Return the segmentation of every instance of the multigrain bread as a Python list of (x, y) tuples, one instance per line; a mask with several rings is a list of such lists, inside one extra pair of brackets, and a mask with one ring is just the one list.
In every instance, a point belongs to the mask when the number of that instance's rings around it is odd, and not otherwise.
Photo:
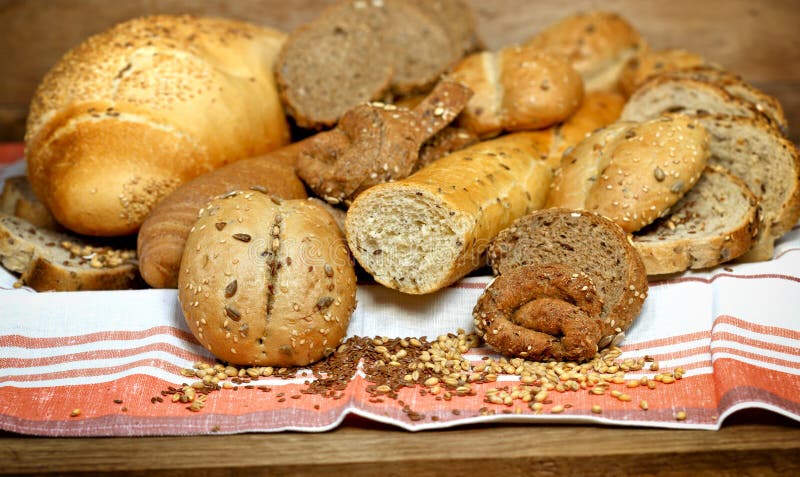
[(528, 40), (524, 44), (567, 59), (582, 76), (586, 91), (617, 91), (620, 73), (628, 60), (648, 48), (646, 42), (635, 28), (618, 14), (604, 11), (592, 11), (567, 17), (547, 27)]
[(155, 206), (141, 226), (137, 239), (137, 246), (141, 275), (150, 286), (156, 288), (175, 288), (177, 284), (179, 267), (186, 239), (202, 207), (215, 197), (239, 190), (259, 190), (284, 199), (301, 199), (307, 196), (303, 185), (295, 174), (292, 166), (303, 148), (307, 146), (308, 139), (287, 146), (261, 157), (251, 158), (235, 162), (198, 177), (184, 184), (168, 195)]
[(769, 260), (772, 256), (774, 242), (793, 227), (800, 218), (800, 161), (796, 147), (766, 122), (742, 118), (706, 115), (697, 118), (710, 135), (710, 151), (709, 164), (722, 167), (744, 181), (757, 198), (760, 206), (762, 223), (753, 248), (740, 259), (747, 261)]
[(560, 122), (571, 116), (580, 105), (583, 95), (583, 86), (581, 77), (565, 59), (544, 53), (533, 47), (511, 46), (495, 52), (488, 51), (474, 54), (465, 58), (454, 67), (448, 78), (469, 87), (475, 93), (457, 120), (460, 126), (483, 138), (495, 136), (504, 131), (516, 131), (540, 129)]
[(342, 233), (324, 207), (311, 200), (280, 200), (257, 191), (230, 194), (214, 200), (205, 207), (187, 240), (179, 277), (179, 300), (188, 326), (200, 343), (218, 358), (232, 364), (256, 366), (302, 366), (318, 360), (334, 351), (345, 335), (350, 317), (355, 307), (356, 282), (354, 268)]
[(670, 115), (639, 123), (619, 121), (595, 132), (564, 155), (548, 196), (547, 206), (589, 210), (607, 217), (618, 224), (627, 232), (633, 232), (649, 224), (670, 208), (696, 183), (703, 171), (709, 156), (709, 135), (697, 119), (682, 115)]
[(35, 195), (26, 176), (14, 176), (6, 179), (3, 185), (2, 193), (0, 193), (0, 212), (19, 217), (37, 227), (53, 230), (61, 230), (60, 226), (50, 212)]
[(601, 338), (597, 347), (602, 348), (622, 337), (639, 313), (647, 295), (648, 287), (646, 272), (640, 256), (629, 241), (628, 235), (617, 224), (597, 214), (560, 208), (552, 208), (536, 211), (518, 219), (495, 238), (488, 250), (489, 262), (495, 274), (504, 275), (518, 266), (560, 264), (587, 275), (594, 285), (603, 302), (601, 314)]
[(721, 168), (707, 167), (697, 184), (670, 209), (669, 214), (633, 235), (633, 245), (641, 256), (648, 275), (660, 275), (680, 272), (690, 269), (701, 269), (715, 266), (741, 256), (749, 250), (757, 236), (759, 225), (757, 199), (744, 182)]
[(346, 221), (347, 238), (352, 253), (365, 270), (383, 285), (410, 294), (430, 293), (450, 284), (482, 265), (484, 253), (490, 239), (517, 218), (543, 205), (553, 172), (545, 160), (549, 151), (549, 139), (543, 145), (542, 136), (534, 133), (516, 133), (473, 145), (440, 159), (403, 180), (374, 186), (357, 197), (348, 210)]
[(468, 5), (459, 0), (437, 0), (431, 3), (406, 0), (349, 0), (339, 2), (325, 10), (315, 19), (292, 32), (282, 50), (276, 66), (276, 76), (287, 111), (301, 127), (319, 129), (333, 126), (345, 112), (364, 102), (427, 91), (433, 86), (440, 76), (467, 52), (475, 49), (474, 17)]
[(628, 60), (620, 74), (619, 82), (621, 93), (628, 97), (640, 86), (650, 78), (657, 75), (683, 69), (709, 65), (706, 59), (695, 53), (681, 49), (665, 49), (661, 50), (650, 50), (644, 51)]
[(116, 244), (102, 242), (42, 228), (38, 228), (23, 219), (0, 213), (0, 261), (5, 268), (20, 275), (19, 282), (38, 291), (64, 291), (107, 290), (137, 288), (142, 286), (137, 267), (135, 250), (123, 249)]
[[(730, 83), (737, 86), (726, 85), (718, 82), (708, 81), (694, 77), (685, 77), (677, 72), (659, 75), (646, 82), (629, 98), (621, 115), (621, 120), (640, 121), (657, 117), (665, 113), (680, 113), (690, 115), (706, 114), (723, 115), (756, 119), (766, 119), (780, 131), (784, 131), (786, 122), (781, 110), (764, 105), (774, 104), (771, 98), (742, 83)], [(759, 103), (753, 103), (750, 96), (745, 96), (745, 92), (757, 94)], [(772, 119), (765, 113), (772, 111), (774, 115)]]
[(135, 233), (153, 205), (183, 182), (235, 160), (262, 154), (289, 142), (288, 126), (276, 89), (272, 65), (285, 37), (284, 33), (233, 20), (163, 15), (130, 20), (92, 37), (67, 53), (45, 76), (32, 100), (25, 137), (28, 176), (34, 191), (62, 225), (78, 233), (103, 236), (125, 235)]

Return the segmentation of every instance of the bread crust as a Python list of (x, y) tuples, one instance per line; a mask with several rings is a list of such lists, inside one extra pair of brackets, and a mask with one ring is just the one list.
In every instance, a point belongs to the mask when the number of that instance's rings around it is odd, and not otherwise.
[(697, 119), (681, 115), (671, 115), (640, 123), (620, 121), (596, 132), (564, 155), (548, 197), (547, 206), (589, 210), (608, 217), (628, 232), (634, 232), (652, 222), (679, 200), (699, 179), (709, 157), (709, 136)]
[(356, 283), (354, 269), (342, 234), (332, 217), (321, 205), (309, 200), (281, 200), (256, 191), (230, 193), (212, 201), (202, 212), (187, 240), (179, 277), (179, 299), (187, 324), (200, 343), (221, 360), (240, 365), (275, 366), (302, 366), (318, 360), (334, 351), (345, 335), (355, 304)]
[(625, 65), (620, 75), (620, 90), (623, 95), (630, 97), (636, 89), (652, 77), (661, 74), (692, 67), (708, 65), (707, 60), (698, 54), (681, 49), (665, 49), (661, 50), (647, 50), (629, 60)]
[(289, 141), (289, 131), (270, 68), (285, 37), (284, 33), (237, 21), (202, 17), (160, 15), (129, 20), (90, 38), (66, 54), (46, 75), (32, 100), (25, 138), (28, 175), (35, 192), (63, 226), (83, 234), (111, 236), (134, 233), (150, 209), (164, 195), (191, 178), (235, 160), (264, 153)]
[(178, 279), (179, 267), (186, 239), (200, 209), (216, 196), (238, 190), (262, 190), (284, 199), (304, 199), (307, 195), (303, 185), (295, 174), (292, 166), (307, 143), (301, 141), (259, 157), (246, 159), (232, 163), (186, 182), (159, 202), (148, 215), (140, 228), (137, 238), (137, 246), (141, 275), (150, 286), (156, 288), (176, 288)]
[(598, 349), (597, 345), (601, 338), (601, 319), (602, 301), (592, 281), (586, 274), (565, 266), (553, 264), (549, 265), (528, 265), (515, 268), (496, 278), (482, 293), (473, 311), (475, 329), (487, 344), (504, 354), (539, 361), (585, 361), (594, 356)]

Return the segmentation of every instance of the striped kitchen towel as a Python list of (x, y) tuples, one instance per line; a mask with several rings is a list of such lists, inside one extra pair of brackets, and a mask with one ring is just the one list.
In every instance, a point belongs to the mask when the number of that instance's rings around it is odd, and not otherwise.
[[(407, 296), (372, 283), (359, 284), (357, 309), (349, 325), (350, 351), (360, 346), (373, 350), (354, 362), (342, 361), (303, 370), (214, 368), (215, 359), (198, 344), (185, 325), (174, 290), (143, 290), (63, 293), (41, 293), (14, 287), (15, 277), (0, 268), (0, 429), (17, 433), (53, 436), (178, 435), (296, 430), (323, 431), (335, 427), (350, 413), (410, 430), (421, 430), (500, 421), (531, 423), (594, 423), (606, 425), (717, 429), (729, 415), (740, 409), (758, 407), (800, 420), (800, 275), (800, 231), (797, 227), (778, 242), (772, 262), (728, 265), (704, 272), (688, 272), (671, 279), (652, 283), (644, 309), (620, 346), (621, 355), (609, 355), (594, 374), (573, 364), (535, 364), (503, 359), (466, 337), (472, 328), (471, 309), (491, 277), (472, 276), (429, 296)], [(463, 366), (462, 374), (438, 372), (438, 383), (414, 381), (411, 367), (399, 373), (378, 365), (374, 347), (390, 345), (416, 354), (416, 370), (427, 377), (441, 348), (454, 352), (439, 367)], [(21, 172), (24, 166), (19, 161), (1, 171), (2, 176)], [(203, 376), (218, 375), (219, 385), (203, 385)], [(408, 374), (410, 386), (398, 385)], [(406, 367), (409, 358), (395, 358)]]

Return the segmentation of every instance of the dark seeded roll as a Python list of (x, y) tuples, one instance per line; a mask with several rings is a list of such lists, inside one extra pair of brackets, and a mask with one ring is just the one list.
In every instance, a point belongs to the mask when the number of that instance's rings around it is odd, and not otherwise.
[(535, 264), (539, 265), (560, 264), (584, 273), (591, 279), (603, 301), (601, 338), (598, 345), (601, 349), (611, 343), (615, 336), (623, 335), (639, 313), (646, 297), (648, 288), (645, 269), (641, 257), (631, 244), (626, 233), (615, 223), (599, 215), (584, 211), (576, 211), (560, 208), (551, 208), (534, 212), (517, 220), (494, 239), (488, 250), (489, 262), (496, 274), (503, 274), (519, 266)]
[(311, 200), (281, 200), (259, 192), (249, 191), (230, 194), (216, 199), (203, 209), (193, 230), (187, 239), (178, 280), (181, 307), (188, 325), (199, 342), (220, 359), (237, 365), (276, 366), (300, 366), (316, 361), (332, 353), (345, 336), (350, 317), (355, 307), (356, 280), (353, 266), (342, 232), (324, 207)]

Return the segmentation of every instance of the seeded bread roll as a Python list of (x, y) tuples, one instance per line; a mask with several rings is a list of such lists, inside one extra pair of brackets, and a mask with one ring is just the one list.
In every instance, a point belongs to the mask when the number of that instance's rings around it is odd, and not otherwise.
[(216, 196), (238, 190), (259, 190), (284, 199), (301, 199), (307, 196), (303, 185), (295, 174), (292, 165), (303, 148), (307, 146), (308, 139), (290, 145), (263, 156), (241, 160), (202, 175), (184, 184), (168, 195), (155, 206), (141, 226), (137, 240), (137, 247), (142, 277), (153, 288), (175, 288), (177, 284), (179, 267), (186, 239), (200, 209)]
[(583, 87), (580, 75), (571, 67), (569, 62), (553, 55), (545, 54), (533, 47), (512, 46), (496, 52), (484, 52), (470, 55), (457, 64), (448, 77), (470, 88), (474, 94), (457, 120), (460, 126), (473, 132), (480, 137), (493, 137), (504, 131), (516, 131), (540, 129), (560, 122), (571, 116), (580, 105), (583, 97)]
[(527, 41), (524, 44), (567, 59), (582, 76), (586, 91), (617, 91), (620, 73), (628, 60), (647, 49), (646, 42), (635, 28), (620, 16), (614, 13), (601, 11), (592, 11), (567, 17), (549, 26)]
[(136, 232), (150, 209), (169, 192), (190, 179), (238, 159), (260, 155), (289, 142), (289, 128), (277, 93), (272, 66), (286, 35), (280, 32), (232, 20), (163, 15), (130, 20), (92, 37), (65, 55), (46, 75), (32, 100), (25, 138), (29, 179), (34, 191), (62, 225), (78, 233), (102, 236), (126, 235)]
[(20, 283), (39, 291), (64, 291), (107, 290), (139, 288), (143, 285), (137, 269), (135, 250), (121, 248), (119, 244), (90, 238), (78, 237), (74, 235), (36, 227), (23, 219), (0, 213), (0, 262), (7, 270), (20, 274)]
[(610, 218), (628, 232), (633, 232), (652, 222), (679, 200), (697, 181), (709, 157), (709, 135), (696, 119), (681, 115), (672, 115), (641, 123), (619, 121), (594, 133), (563, 156), (560, 170), (556, 173), (546, 206), (589, 210)]
[(630, 59), (625, 65), (620, 76), (620, 90), (628, 98), (640, 86), (651, 77), (681, 69), (707, 65), (708, 63), (702, 56), (682, 49), (666, 49), (657, 51), (649, 50)]
[(602, 300), (600, 348), (619, 342), (640, 311), (649, 289), (645, 269), (640, 256), (629, 241), (628, 235), (618, 225), (606, 218), (590, 212), (556, 208), (536, 211), (517, 220), (494, 239), (488, 251), (489, 261), (495, 273), (503, 275), (515, 268), (528, 265), (545, 265), (558, 264), (586, 274), (594, 284)]
[(238, 365), (265, 366), (302, 366), (316, 361), (333, 352), (345, 335), (350, 317), (355, 307), (356, 280), (353, 265), (341, 231), (324, 207), (311, 200), (281, 200), (256, 191), (229, 194), (214, 200), (204, 208), (187, 240), (179, 277), (179, 298), (186, 322), (198, 341), (219, 359)]
[(550, 139), (536, 133), (515, 133), (468, 147), (438, 160), (403, 180), (374, 186), (359, 195), (349, 208), (346, 219), (346, 230), (350, 248), (358, 261), (379, 283), (405, 293), (416, 294), (430, 293), (450, 284), (483, 264), (482, 256), (491, 238), (517, 218), (543, 205), (553, 171), (547, 163)]
[(648, 275), (659, 275), (680, 272), (689, 269), (698, 269), (712, 267), (736, 258), (747, 252), (755, 241), (759, 226), (757, 199), (744, 182), (720, 168), (707, 167), (697, 184), (677, 203), (671, 208), (668, 215), (634, 234), (632, 243), (641, 256)]

